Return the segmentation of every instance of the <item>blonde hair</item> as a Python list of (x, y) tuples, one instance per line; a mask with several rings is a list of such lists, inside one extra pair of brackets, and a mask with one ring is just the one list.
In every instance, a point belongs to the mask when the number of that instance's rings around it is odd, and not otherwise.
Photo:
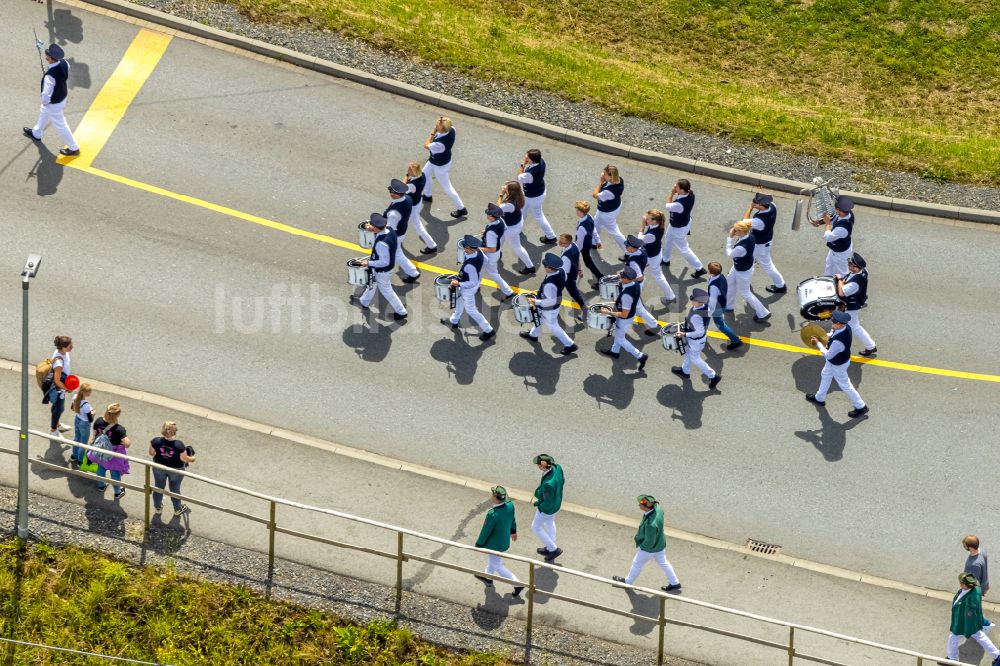
[(591, 209), (591, 206), (589, 202), (581, 200), (574, 202), (574, 208), (580, 212), (589, 213)]
[(652, 219), (656, 221), (658, 225), (662, 226), (665, 221), (665, 216), (663, 212), (658, 209), (653, 209), (647, 210), (647, 215)]
[(119, 403), (111, 403), (106, 410), (103, 418), (107, 423), (112, 425), (117, 424), (121, 411), (121, 407)]
[(751, 231), (752, 227), (752, 221), (748, 220), (742, 220), (737, 222), (733, 225), (733, 229), (734, 229), (740, 232), (740, 235), (745, 235)]
[(418, 177), (422, 175), (422, 166), (419, 162), (413, 161), (409, 161), (407, 171), (407, 176), (414, 177)]
[(451, 119), (445, 116), (439, 116), (437, 123), (443, 132), (449, 131), (453, 126)]
[(79, 388), (77, 393), (71, 405), (72, 411), (76, 413), (80, 412), (81, 405), (83, 400), (91, 395), (92, 391), (92, 386), (88, 383), (83, 383)]
[(621, 179), (618, 168), (613, 165), (609, 164), (604, 168), (604, 172), (607, 174), (609, 182), (616, 185), (620, 183)]
[(171, 421), (167, 421), (162, 424), (161, 430), (161, 436), (168, 438), (173, 438), (177, 434), (178, 428), (176, 422)]

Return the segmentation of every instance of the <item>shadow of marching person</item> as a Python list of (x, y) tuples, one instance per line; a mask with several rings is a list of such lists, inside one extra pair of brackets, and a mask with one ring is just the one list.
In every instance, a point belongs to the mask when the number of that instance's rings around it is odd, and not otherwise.
[(633, 618), (633, 624), (629, 631), (634, 635), (649, 635), (657, 626), (659, 611), (659, 601), (657, 597), (639, 593), (632, 589), (625, 589), (626, 592), (632, 605), (632, 612), (636, 614), (648, 617), (649, 621)]
[(550, 395), (555, 394), (562, 365), (575, 358), (575, 354), (565, 355), (548, 353), (542, 347), (541, 342), (524, 342), (531, 346), (531, 351), (520, 351), (513, 354), (509, 363), (509, 369), (515, 375), (523, 378), (523, 383), (526, 390), (533, 388), (539, 395)]
[(380, 362), (386, 358), (391, 347), (392, 341), (390, 330), (376, 319), (373, 311), (369, 309), (360, 311), (360, 320), (344, 329), (342, 336), (344, 343), (353, 348), (360, 359), (367, 362)]
[(548, 602), (550, 598), (546, 593), (539, 594), (538, 591), (549, 592), (554, 592), (558, 584), (559, 576), (558, 572), (547, 567), (537, 567), (535, 571), (535, 588), (536, 592), (534, 599), (534, 604), (543, 604)]
[[(830, 398), (838, 393), (831, 390), (837, 385), (835, 380), (828, 395), (826, 406), (811, 405), (817, 412), (820, 422), (819, 429), (795, 431), (795, 436), (802, 440), (811, 444), (821, 453), (827, 462), (836, 462), (842, 459), (847, 440), (847, 433), (865, 420), (867, 416), (842, 422), (836, 421), (830, 414)], [(819, 385), (820, 373), (825, 361), (820, 357), (810, 355), (802, 357), (792, 364), (792, 374), (798, 390), (804, 395), (815, 392)], [(856, 389), (862, 381), (861, 364), (852, 363), (847, 372)], [(845, 413), (851, 408), (848, 402), (843, 408)]]
[(594, 374), (589, 375), (583, 382), (584, 391), (596, 400), (599, 406), (605, 404), (620, 410), (626, 409), (632, 401), (635, 393), (634, 381), (647, 377), (644, 372), (624, 373), (616, 361), (610, 377)]
[[(445, 364), (445, 369), (448, 376), (453, 376), (459, 385), (467, 385), (472, 384), (478, 367), (479, 360), (486, 349), (495, 343), (496, 337), (484, 342), (478, 340), (479, 331), (475, 327), (468, 333), (460, 326), (456, 328), (450, 328), (440, 325), (450, 333), (451, 337), (443, 337), (434, 342), (429, 350), (433, 359)], [(471, 342), (470, 338), (475, 338), (475, 342)]]
[(64, 174), (64, 165), (57, 161), (57, 156), (48, 149), (42, 141), (33, 141), (38, 153), (38, 158), (27, 175), (26, 182), (35, 177), (38, 196), (48, 196), (56, 193)]
[(53, 0), (47, 0), (47, 20), (45, 26), (48, 31), (49, 43), (57, 43), (64, 46), (68, 43), (78, 44), (83, 41), (83, 22), (81, 18), (74, 16), (71, 10), (63, 9), (53, 9)]

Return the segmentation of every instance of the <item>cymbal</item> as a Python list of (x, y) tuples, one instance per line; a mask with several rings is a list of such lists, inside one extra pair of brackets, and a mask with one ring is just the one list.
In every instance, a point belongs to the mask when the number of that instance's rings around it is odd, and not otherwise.
[(822, 342), (824, 346), (828, 345), (828, 335), (825, 329), (815, 322), (808, 322), (800, 329), (800, 336), (804, 344), (810, 347), (813, 347), (810, 338), (815, 337)]

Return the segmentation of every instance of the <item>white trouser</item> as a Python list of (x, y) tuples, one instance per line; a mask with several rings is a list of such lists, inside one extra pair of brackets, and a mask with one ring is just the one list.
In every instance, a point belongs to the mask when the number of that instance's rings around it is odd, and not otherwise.
[(873, 349), (877, 345), (870, 335), (863, 327), (860, 322), (860, 310), (847, 310), (845, 313), (851, 317), (849, 325), (852, 331), (852, 336), (861, 342), (865, 349)]
[(511, 288), (501, 276), (498, 269), (498, 264), (501, 257), (500, 251), (491, 253), (485, 253), (484, 271), (484, 275), (496, 282), (502, 293), (506, 296), (514, 293)]
[(523, 227), (523, 220), (517, 224), (506, 227), (502, 237), (502, 244), (508, 245), (522, 262), (526, 268), (532, 268), (534, 265), (530, 257), (521, 244), (521, 235)]
[(405, 254), (403, 248), (403, 242), (405, 239), (405, 235), (397, 237), (397, 247), (395, 260), (398, 267), (409, 277), (416, 277), (419, 273), (413, 263)]
[(37, 139), (41, 139), (44, 130), (50, 122), (58, 131), (63, 141), (70, 150), (79, 150), (79, 147), (65, 119), (64, 112), (66, 101), (53, 104), (41, 104), (38, 119), (35, 125), (32, 129), (33, 136)]
[(382, 295), (397, 314), (405, 314), (406, 311), (398, 296), (394, 292), (391, 281), (392, 275), (388, 270), (384, 272), (373, 272), (373, 280), (365, 290), (360, 299), (362, 305), (368, 307), (374, 298), (376, 288)]
[[(557, 340), (567, 347), (571, 346), (575, 343), (565, 332), (560, 325), (558, 319), (559, 309), (549, 310), (543, 310), (539, 308), (538, 312), (540, 321), (551, 333)], [(541, 332), (541, 326), (533, 326), (529, 333), (530, 336), (537, 339)]]
[(824, 270), (824, 275), (829, 276), (833, 276), (837, 274), (844, 276), (849, 273), (847, 260), (853, 255), (853, 245), (843, 252), (836, 252), (829, 250), (826, 258)]
[(432, 196), (432, 179), (436, 179), (444, 191), (453, 201), (457, 209), (461, 210), (465, 208), (463, 203), (457, 192), (451, 183), (449, 174), (451, 166), (451, 162), (445, 165), (437, 166), (428, 161), (423, 168), (423, 173), (427, 176), (423, 195), (428, 197)]
[[(970, 637), (978, 643), (989, 656), (992, 660), (1000, 656), (1000, 652), (997, 648), (981, 629)], [(959, 646), (965, 637), (953, 634), (949, 634), (946, 657), (951, 660), (959, 660)]]
[(484, 572), (491, 575), (498, 575), (515, 583), (519, 582), (512, 572), (509, 571), (504, 565), (500, 556), (491, 554), (487, 556), (487, 565)]
[(727, 300), (726, 309), (730, 310), (734, 309), (737, 292), (753, 310), (758, 317), (765, 317), (769, 312), (763, 304), (753, 293), (751, 289), (751, 281), (754, 271), (753, 267), (746, 271), (737, 271), (734, 266), (727, 275)]
[(755, 245), (754, 254), (754, 259), (771, 279), (775, 287), (782, 288), (785, 284), (784, 279), (774, 264), (771, 257), (771, 243)]
[(668, 300), (676, 300), (676, 295), (670, 286), (661, 268), (662, 250), (661, 253), (649, 258), (646, 268), (645, 273), (651, 277), (664, 293), (664, 297)]
[(702, 351), (706, 343), (706, 336), (698, 340), (687, 339), (687, 349), (682, 364), (682, 370), (686, 373), (690, 373), (692, 364), (701, 370), (704, 375), (710, 379), (715, 377), (716, 373), (707, 363), (702, 357)]
[(690, 248), (688, 241), (688, 235), (690, 228), (690, 224), (684, 227), (679, 227), (667, 226), (666, 233), (665, 244), (662, 253), (662, 261), (670, 262), (672, 250), (675, 246), (679, 252), (695, 270), (702, 270), (703, 264)]
[(544, 236), (549, 239), (554, 239), (556, 236), (552, 227), (545, 216), (542, 207), (547, 193), (544, 193), (537, 197), (525, 197), (524, 214), (531, 214), (536, 220)]
[[(646, 325), (650, 329), (659, 328), (659, 324), (655, 316), (645, 307), (640, 298), (636, 304), (636, 314)], [(642, 287), (645, 285), (643, 280), (640, 284), (640, 294)]]
[(865, 403), (853, 385), (848, 375), (849, 361), (841, 365), (834, 365), (827, 361), (824, 365), (821, 374), (820, 386), (815, 395), (816, 400), (824, 402), (831, 384), (832, 380), (835, 380), (840, 388), (849, 398), (855, 408), (860, 409), (864, 407)]
[(533, 532), (547, 550), (551, 552), (557, 549), (556, 540), (556, 533), (555, 514), (546, 514), (536, 509), (536, 513), (531, 526)]
[(613, 238), (624, 252), (626, 244), (626, 239), (620, 230), (617, 224), (617, 218), (620, 212), (621, 206), (617, 209), (609, 212), (598, 211), (594, 217), (595, 225), (595, 230), (599, 236), (604, 231)]
[(484, 333), (488, 333), (493, 330), (487, 319), (479, 311), (476, 304), (476, 296), (479, 290), (477, 286), (472, 288), (459, 288), (456, 301), (456, 307), (450, 319), (451, 324), (459, 324), (463, 313), (467, 314), (470, 318)]
[(630, 354), (638, 360), (643, 354), (626, 338), (627, 331), (631, 328), (632, 322), (632, 318), (619, 318), (615, 317), (615, 327), (613, 333), (613, 343), (610, 351), (617, 353), (623, 350)]
[(632, 565), (631, 569), (625, 580), (626, 584), (633, 584), (638, 577), (641, 571), (649, 560), (653, 559), (666, 575), (670, 585), (675, 585), (680, 582), (665, 555), (665, 549), (652, 553), (637, 549)]
[(413, 207), (409, 220), (409, 225), (416, 230), (417, 235), (425, 244), (429, 248), (436, 249), (437, 245), (436, 242), (427, 231), (421, 220), (420, 215), (423, 205), (422, 201)]

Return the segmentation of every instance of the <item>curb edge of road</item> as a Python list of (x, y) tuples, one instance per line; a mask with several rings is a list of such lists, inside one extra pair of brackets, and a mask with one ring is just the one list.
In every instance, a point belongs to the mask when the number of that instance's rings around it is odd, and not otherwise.
[[(79, 4), (90, 5), (117, 12), (195, 36), (268, 57), (297, 66), (449, 110), (491, 121), (509, 127), (592, 150), (641, 162), (757, 188), (797, 195), (811, 184), (630, 146), (539, 121), (513, 115), (429, 90), (307, 55), (285, 48), (225, 31), (124, 0), (77, 0)], [(952, 220), (1000, 225), (1000, 212), (890, 197), (843, 190), (859, 205), (900, 213), (908, 213)]]
[[(93, 390), (111, 394), (204, 419), (211, 422), (255, 432), (293, 443), (321, 449), (334, 454), (375, 465), (485, 492), (493, 485), (489, 482), (401, 460), (228, 414), (146, 391), (129, 388), (91, 379)], [(757, 553), (737, 544), (668, 526), (665, 530), (668, 537), (694, 544), (780, 564), (808, 571), (921, 597), (949, 601), (954, 597), (951, 592), (918, 586), (821, 563), (781, 554), (768, 555)], [(634, 527), (637, 522), (634, 518), (565, 501), (561, 509), (574, 514), (628, 527)], [(517, 501), (530, 502), (533, 498), (533, 492), (508, 486), (509, 495)], [(21, 373), (21, 363), (0, 358), (0, 370)], [(983, 601), (983, 609), (1000, 613), (1000, 604)], [(34, 366), (29, 366), (29, 384), (34, 372)]]

